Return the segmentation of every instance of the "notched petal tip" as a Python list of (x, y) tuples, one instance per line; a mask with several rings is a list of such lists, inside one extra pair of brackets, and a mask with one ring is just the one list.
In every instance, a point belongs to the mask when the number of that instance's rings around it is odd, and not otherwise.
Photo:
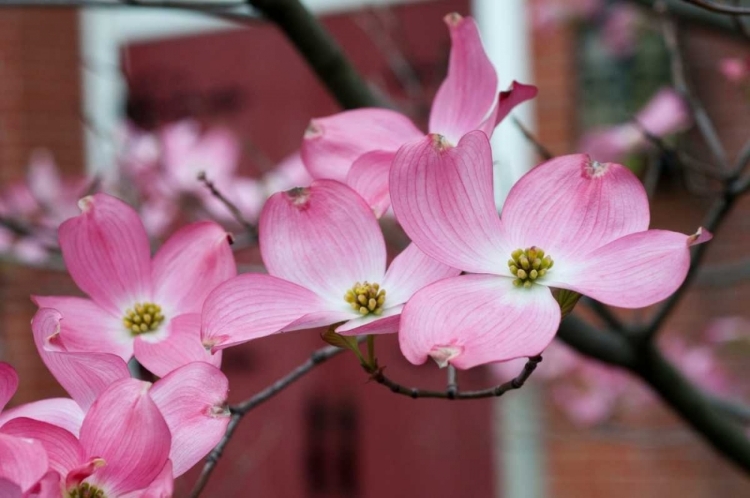
[(212, 418), (221, 418), (226, 417), (231, 415), (231, 411), (230, 411), (228, 403), (226, 401), (221, 404), (211, 406), (208, 410), (208, 416)]
[(605, 162), (600, 162), (592, 159), (586, 154), (586, 159), (583, 168), (584, 175), (589, 178), (600, 178), (604, 176), (608, 171), (613, 163)]
[(456, 27), (462, 22), (464, 18), (459, 13), (454, 12), (447, 14), (444, 18), (444, 22), (450, 27)]
[(442, 135), (435, 133), (433, 133), (428, 135), (432, 142), (434, 149), (439, 152), (442, 152), (451, 148), (454, 146)]
[(713, 237), (712, 233), (702, 227), (699, 227), (695, 234), (688, 237), (687, 242), (688, 247), (704, 243), (710, 241)]
[(440, 368), (444, 368), (448, 366), (451, 360), (456, 358), (463, 353), (464, 348), (460, 346), (437, 346), (433, 347), (429, 354), (429, 355), (437, 364)]
[(93, 207), (94, 203), (94, 196), (90, 195), (82, 198), (77, 202), (78, 206), (82, 213), (86, 213), (90, 211)]
[(303, 139), (313, 139), (321, 137), (323, 134), (323, 129), (320, 125), (318, 121), (313, 118), (309, 123), (304, 132)]
[(310, 193), (310, 189), (305, 187), (295, 187), (285, 192), (286, 197), (294, 207), (296, 207), (299, 209), (306, 209), (309, 205)]

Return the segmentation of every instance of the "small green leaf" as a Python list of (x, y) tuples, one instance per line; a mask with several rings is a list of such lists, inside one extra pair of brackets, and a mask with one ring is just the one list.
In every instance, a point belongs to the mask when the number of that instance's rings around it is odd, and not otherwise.
[(367, 364), (359, 348), (358, 341), (356, 336), (344, 336), (335, 332), (334, 326), (328, 328), (325, 332), (321, 334), (321, 338), (327, 343), (336, 347), (352, 351), (357, 357), (362, 365), (366, 366)]
[(567, 289), (557, 289), (552, 293), (561, 308), (561, 318), (564, 318), (573, 311), (578, 301), (582, 296), (581, 294)]

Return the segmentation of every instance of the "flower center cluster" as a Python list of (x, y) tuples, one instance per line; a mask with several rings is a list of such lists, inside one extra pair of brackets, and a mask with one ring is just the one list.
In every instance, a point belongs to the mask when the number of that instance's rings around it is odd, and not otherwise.
[(366, 281), (363, 283), (357, 282), (352, 288), (347, 291), (344, 297), (345, 301), (356, 311), (363, 315), (373, 314), (378, 315), (382, 314), (384, 304), (386, 297), (386, 291), (380, 288), (379, 284), (375, 283), (371, 284)]
[(529, 289), (535, 281), (543, 276), (553, 267), (554, 263), (550, 256), (546, 255), (544, 251), (537, 247), (533, 246), (526, 249), (518, 249), (513, 251), (511, 255), (512, 259), (508, 260), (508, 266), (511, 273), (516, 277), (512, 283), (518, 287), (522, 286)]
[(106, 498), (106, 496), (102, 490), (96, 487), (84, 482), (72, 489), (68, 490), (67, 494), (67, 498)]
[(149, 302), (143, 303), (136, 303), (133, 308), (127, 309), (123, 321), (123, 325), (134, 335), (139, 335), (144, 333), (156, 331), (165, 319), (160, 306)]

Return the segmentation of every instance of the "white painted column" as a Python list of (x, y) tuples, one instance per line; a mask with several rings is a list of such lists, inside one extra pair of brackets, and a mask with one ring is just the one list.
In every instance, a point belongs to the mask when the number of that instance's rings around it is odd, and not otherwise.
[[(547, 496), (543, 441), (543, 429), (539, 415), (541, 407), (538, 390), (528, 385), (494, 401), (493, 412), (496, 465), (496, 496), (504, 498), (543, 498)], [(497, 68), (502, 89), (507, 88), (514, 79), (524, 83), (533, 83), (531, 68), (530, 24), (528, 20), (528, 3), (523, 0), (472, 0), (473, 14), (478, 21), (484, 45), (490, 58)], [(495, 175), (496, 203), (500, 209), (512, 185), (534, 165), (534, 150), (510, 120), (506, 119), (495, 131), (492, 140)], [(535, 126), (533, 101), (522, 104), (511, 113), (533, 130)]]
[[(530, 26), (527, 19), (528, 2), (521, 0), (472, 0), (473, 14), (478, 22), (483, 42), (489, 56), (498, 71), (500, 88), (505, 90), (514, 79), (523, 83), (533, 83), (530, 61), (531, 54), (530, 39)], [(492, 138), (493, 152), (495, 163), (496, 202), (501, 205), (514, 182), (533, 166), (534, 154), (533, 149), (507, 117), (495, 131)], [(522, 104), (511, 113), (532, 129), (534, 112), (533, 101)]]

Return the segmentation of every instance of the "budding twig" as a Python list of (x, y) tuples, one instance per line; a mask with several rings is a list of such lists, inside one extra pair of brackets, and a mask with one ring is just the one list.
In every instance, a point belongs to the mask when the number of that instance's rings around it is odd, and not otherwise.
[(212, 181), (207, 178), (205, 171), (198, 174), (198, 180), (202, 182), (209, 190), (213, 196), (219, 200), (230, 212), (236, 221), (246, 229), (247, 233), (251, 235), (252, 240), (257, 240), (258, 235), (256, 226), (245, 219), (239, 208), (222, 193), (215, 185)]

